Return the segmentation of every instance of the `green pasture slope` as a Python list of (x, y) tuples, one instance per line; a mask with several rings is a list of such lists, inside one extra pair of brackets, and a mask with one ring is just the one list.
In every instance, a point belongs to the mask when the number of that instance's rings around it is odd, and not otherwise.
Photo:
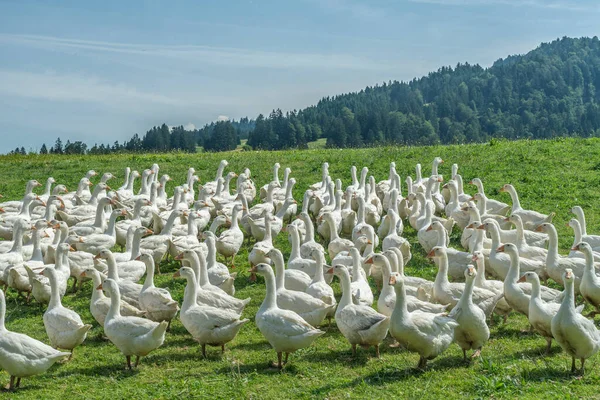
[[(358, 358), (352, 359), (349, 345), (334, 325), (314, 345), (292, 355), (288, 366), (281, 373), (266, 368), (276, 356), (252, 322), (244, 327), (222, 357), (218, 349), (210, 348), (208, 359), (202, 359), (199, 349), (179, 321), (175, 321), (162, 347), (142, 360), (140, 368), (131, 372), (124, 369), (125, 359), (116, 348), (102, 337), (102, 330), (89, 314), (88, 303), (92, 287), (89, 282), (81, 293), (65, 295), (64, 304), (76, 310), (86, 322), (95, 324), (85, 343), (77, 349), (73, 361), (54, 366), (48, 373), (24, 380), (18, 392), (0, 394), (1, 398), (186, 398), (372, 398), (392, 396), (431, 398), (539, 398), (600, 397), (600, 359), (597, 355), (586, 363), (587, 373), (581, 380), (569, 375), (570, 360), (555, 343), (551, 356), (544, 356), (545, 340), (536, 335), (520, 333), (529, 326), (524, 317), (512, 315), (504, 326), (498, 318), (491, 330), (491, 341), (483, 348), (482, 357), (469, 366), (463, 364), (461, 351), (455, 344), (423, 372), (415, 370), (418, 356), (384, 345), (381, 359), (372, 359), (373, 351), (360, 350)], [(554, 211), (562, 252), (566, 251), (572, 240), (571, 230), (564, 225), (572, 217), (568, 208), (578, 204), (585, 208), (590, 232), (600, 232), (600, 139), (561, 139), (548, 141), (495, 142), (481, 145), (403, 148), (395, 147), (349, 150), (323, 149), (281, 152), (236, 152), (213, 154), (165, 154), (86, 156), (0, 156), (0, 192), (8, 199), (20, 199), (26, 179), (35, 178), (41, 181), (51, 175), (72, 190), (88, 169), (117, 174), (118, 180), (108, 182), (118, 188), (126, 165), (141, 170), (155, 162), (175, 180), (167, 189), (171, 195), (174, 184), (182, 184), (188, 167), (193, 166), (202, 181), (213, 178), (219, 159), (228, 159), (230, 170), (250, 169), (258, 187), (271, 180), (273, 163), (289, 166), (298, 182), (294, 195), (300, 201), (306, 186), (320, 180), (322, 162), (329, 162), (331, 175), (348, 183), (350, 165), (367, 166), (378, 181), (387, 177), (389, 162), (395, 161), (400, 175), (414, 174), (415, 163), (422, 162), (425, 175), (429, 173), (432, 158), (440, 155), (445, 161), (440, 172), (448, 179), (451, 163), (458, 163), (465, 181), (480, 176), (486, 187), (488, 196), (508, 201), (508, 195), (497, 193), (503, 183), (513, 183), (521, 196), (522, 206), (546, 213)], [(47, 342), (42, 320), (43, 310), (34, 302), (30, 305), (8, 293), (7, 327)], [(244, 315), (252, 320), (264, 296), (264, 282), (250, 283), (248, 277), (247, 250), (237, 256), (236, 298), (253, 298)], [(412, 229), (407, 227), (405, 233), (413, 245), (414, 254), (406, 273), (433, 278), (436, 269), (426, 261)], [(184, 281), (171, 279), (179, 264), (171, 260), (161, 267), (162, 275), (156, 277), (157, 285), (170, 289), (175, 299), (182, 300)], [(276, 239), (276, 245), (288, 256), (290, 248), (283, 232)], [(8, 375), (0, 371), (0, 383), (8, 383)], [(455, 231), (452, 242), (458, 247), (458, 235)], [(334, 288), (339, 296), (340, 291), (336, 281)], [(471, 194), (475, 187), (465, 186)]]

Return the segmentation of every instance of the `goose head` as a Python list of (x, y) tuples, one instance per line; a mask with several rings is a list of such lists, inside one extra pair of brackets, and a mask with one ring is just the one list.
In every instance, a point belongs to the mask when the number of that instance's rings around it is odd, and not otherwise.
[(531, 271), (524, 273), (518, 280), (517, 282), (520, 283), (526, 282), (529, 283), (533, 283), (534, 281), (538, 281), (539, 283), (539, 278), (537, 274)]
[(404, 278), (401, 274), (396, 272), (392, 272), (390, 275), (389, 280), (388, 282), (390, 286), (399, 288), (403, 286), (404, 284)]
[(173, 276), (174, 279), (179, 278), (184, 278), (191, 281), (195, 281), (195, 274), (193, 270), (191, 268), (187, 267), (182, 267), (178, 270), (177, 270)]
[(464, 272), (465, 280), (469, 281), (475, 279), (477, 275), (477, 272), (474, 266), (473, 265), (469, 265), (465, 270)]
[(249, 272), (257, 274), (262, 276), (273, 275), (273, 271), (271, 267), (265, 263), (261, 263), (251, 268)]
[(550, 226), (552, 224), (548, 223), (543, 223), (539, 225), (538, 225), (535, 230), (537, 232), (547, 232), (551, 229)]
[(95, 288), (98, 290), (103, 290), (109, 294), (116, 293), (119, 291), (117, 283), (112, 279), (108, 278), (103, 281), (100, 285)]
[(426, 258), (433, 259), (438, 259), (443, 257), (446, 256), (446, 251), (443, 247), (438, 246), (434, 247), (433, 247), (431, 251), (427, 254)]
[(112, 252), (108, 249), (103, 249), (93, 258), (96, 259), (103, 259), (105, 260), (109, 258), (112, 254)]

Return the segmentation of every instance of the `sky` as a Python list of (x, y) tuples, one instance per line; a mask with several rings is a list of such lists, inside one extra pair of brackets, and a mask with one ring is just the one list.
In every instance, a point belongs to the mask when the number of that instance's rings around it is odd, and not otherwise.
[(0, 0), (0, 154), (18, 147), (36, 151), (45, 143), (51, 147), (59, 136), (63, 142), (81, 140), (89, 145), (127, 140), (137, 132), (141, 136), (154, 125), (200, 127), (214, 120), (268, 114), (274, 107), (287, 111), (315, 104), (322, 97), (360, 90), (366, 86), (391, 80), (409, 80), (444, 66), (465, 62), (489, 66), (497, 59), (530, 51), (540, 44), (563, 36), (578, 37), (599, 35), (600, 2), (593, 0), (267, 0), (78, 1)]

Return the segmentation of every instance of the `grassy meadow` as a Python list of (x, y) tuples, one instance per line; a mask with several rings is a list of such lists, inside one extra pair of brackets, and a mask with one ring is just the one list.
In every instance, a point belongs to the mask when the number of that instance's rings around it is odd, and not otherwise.
[[(362, 398), (383, 396), (434, 398), (568, 398), (597, 397), (600, 380), (599, 356), (595, 356), (586, 363), (586, 374), (581, 380), (569, 374), (570, 360), (555, 343), (551, 356), (544, 355), (545, 340), (534, 334), (520, 332), (529, 326), (524, 317), (513, 314), (505, 325), (496, 318), (489, 343), (483, 348), (482, 357), (467, 366), (462, 361), (462, 352), (456, 344), (430, 364), (426, 371), (415, 370), (418, 355), (383, 345), (381, 359), (372, 358), (375, 352), (360, 349), (357, 359), (352, 359), (349, 345), (334, 324), (309, 348), (291, 354), (290, 362), (282, 373), (267, 368), (276, 355), (254, 325), (253, 318), (264, 297), (264, 282), (249, 283), (247, 251), (242, 250), (236, 260), (236, 297), (253, 299), (243, 315), (253, 321), (244, 327), (222, 357), (219, 349), (209, 347), (207, 360), (201, 357), (200, 349), (178, 320), (174, 322), (163, 346), (143, 359), (138, 370), (125, 371), (125, 357), (102, 336), (102, 332), (87, 308), (92, 288), (89, 282), (75, 295), (68, 293), (62, 303), (76, 310), (86, 323), (95, 324), (84, 344), (76, 349), (73, 360), (54, 366), (45, 374), (23, 380), (21, 390), (0, 394), (2, 398), (194, 398)], [(272, 165), (276, 162), (291, 169), (297, 183), (294, 195), (299, 202), (307, 186), (320, 180), (322, 162), (329, 162), (331, 175), (342, 179), (345, 186), (350, 182), (350, 165), (367, 166), (377, 181), (387, 178), (390, 161), (394, 161), (402, 178), (414, 173), (415, 163), (423, 163), (424, 176), (430, 173), (432, 158), (439, 156), (446, 160), (439, 171), (448, 179), (451, 163), (457, 163), (466, 184), (473, 177), (482, 178), (488, 196), (509, 202), (509, 195), (497, 193), (503, 183), (513, 183), (520, 195), (522, 206), (546, 213), (556, 211), (555, 221), (563, 254), (572, 243), (572, 230), (565, 225), (572, 216), (568, 210), (574, 205), (581, 205), (586, 212), (589, 233), (600, 233), (600, 139), (561, 139), (548, 141), (495, 142), (478, 145), (404, 148), (394, 147), (349, 150), (321, 149), (281, 152), (249, 152), (88, 156), (0, 156), (0, 193), (8, 200), (21, 198), (26, 180), (34, 178), (43, 183), (49, 175), (72, 190), (88, 169), (114, 173), (118, 178), (108, 183), (117, 188), (122, 184), (124, 167), (128, 166), (140, 170), (148, 168), (155, 162), (175, 180), (166, 188), (171, 196), (174, 185), (183, 183), (188, 168), (194, 166), (201, 182), (213, 179), (219, 160), (229, 160), (228, 170), (239, 171), (248, 166), (258, 187), (272, 180)], [(10, 290), (7, 296), (7, 327), (13, 331), (22, 332), (48, 343), (41, 316), (43, 311), (34, 300), (28, 306)], [(426, 260), (412, 228), (408, 225), (404, 233), (412, 243), (413, 258), (405, 272), (433, 279), (436, 268)], [(156, 285), (169, 288), (175, 299), (182, 300), (184, 281), (171, 279), (179, 264), (171, 260), (161, 267), (162, 274), (156, 277)], [(274, 242), (287, 256), (291, 248), (283, 231)], [(459, 246), (459, 234), (455, 229), (452, 239), (454, 246)], [(0, 371), (0, 384), (7, 384), (9, 376)], [(474, 186), (465, 185), (465, 192), (473, 193)], [(340, 295), (339, 285), (334, 279), (334, 290)]]

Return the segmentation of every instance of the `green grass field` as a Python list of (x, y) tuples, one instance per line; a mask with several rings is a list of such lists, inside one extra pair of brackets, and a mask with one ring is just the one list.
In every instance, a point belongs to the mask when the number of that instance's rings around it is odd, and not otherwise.
[[(79, 312), (85, 322), (95, 324), (85, 343), (77, 349), (73, 360), (53, 367), (46, 374), (23, 380), (21, 390), (0, 396), (4, 398), (241, 398), (359, 398), (393, 396), (431, 398), (570, 398), (597, 398), (600, 379), (598, 355), (589, 360), (585, 377), (578, 379), (569, 374), (570, 360), (555, 343), (551, 356), (544, 356), (545, 340), (534, 334), (520, 333), (529, 325), (524, 317), (512, 314), (506, 325), (496, 319), (489, 343), (483, 348), (482, 357), (467, 367), (462, 361), (462, 353), (457, 345), (430, 363), (426, 372), (416, 370), (418, 355), (384, 345), (381, 359), (370, 358), (374, 352), (361, 350), (356, 360), (351, 358), (350, 347), (333, 323), (332, 327), (310, 347), (292, 355), (283, 373), (267, 369), (268, 362), (275, 360), (275, 354), (252, 322), (246, 325), (222, 357), (218, 349), (210, 348), (208, 359), (202, 359), (199, 348), (177, 319), (162, 347), (143, 359), (139, 368), (131, 372), (124, 369), (125, 359), (113, 345), (102, 338), (102, 331), (87, 309), (92, 285), (88, 282), (83, 291), (65, 296), (63, 303)], [(378, 181), (387, 177), (389, 162), (393, 160), (403, 180), (408, 173), (414, 176), (414, 164), (421, 162), (427, 175), (434, 155), (445, 159), (440, 172), (448, 178), (451, 163), (458, 163), (465, 182), (474, 177), (483, 179), (488, 196), (509, 201), (508, 195), (497, 193), (503, 183), (513, 183), (520, 194), (522, 206), (546, 213), (557, 212), (555, 219), (563, 252), (572, 244), (571, 230), (565, 225), (572, 216), (568, 208), (580, 204), (586, 212), (589, 233), (600, 233), (600, 140), (561, 139), (554, 141), (497, 142), (481, 145), (403, 148), (396, 147), (350, 150), (325, 149), (282, 152), (235, 152), (215, 154), (162, 154), (95, 156), (0, 156), (0, 192), (8, 199), (20, 199), (27, 179), (34, 178), (43, 181), (51, 175), (72, 189), (88, 169), (117, 174), (119, 182), (111, 182), (116, 188), (122, 184), (123, 169), (127, 166), (142, 170), (155, 162), (179, 184), (183, 183), (188, 167), (193, 166), (202, 181), (213, 179), (219, 159), (229, 160), (229, 170), (239, 171), (248, 166), (258, 187), (270, 181), (274, 161), (290, 167), (298, 182), (294, 195), (299, 202), (306, 187), (320, 180), (322, 162), (329, 161), (331, 174), (348, 184), (350, 165), (367, 166)], [(48, 342), (42, 320), (43, 310), (34, 302), (27, 306), (10, 291), (7, 300), (7, 328)], [(237, 256), (236, 298), (253, 298), (244, 316), (252, 319), (264, 296), (264, 284), (261, 279), (253, 284), (248, 281), (246, 251)], [(404, 232), (413, 245), (413, 255), (407, 273), (434, 279), (435, 267), (426, 260), (410, 225)], [(184, 281), (171, 279), (179, 264), (172, 261), (161, 267), (162, 275), (156, 277), (157, 285), (169, 288), (176, 299), (182, 300)], [(283, 232), (275, 240), (287, 258), (290, 248)], [(0, 384), (8, 383), (8, 374), (0, 371)], [(458, 234), (455, 230), (452, 243), (458, 247)], [(473, 193), (474, 187), (467, 186), (465, 191)], [(166, 189), (172, 194), (173, 184)], [(340, 294), (338, 283), (333, 288)]]

